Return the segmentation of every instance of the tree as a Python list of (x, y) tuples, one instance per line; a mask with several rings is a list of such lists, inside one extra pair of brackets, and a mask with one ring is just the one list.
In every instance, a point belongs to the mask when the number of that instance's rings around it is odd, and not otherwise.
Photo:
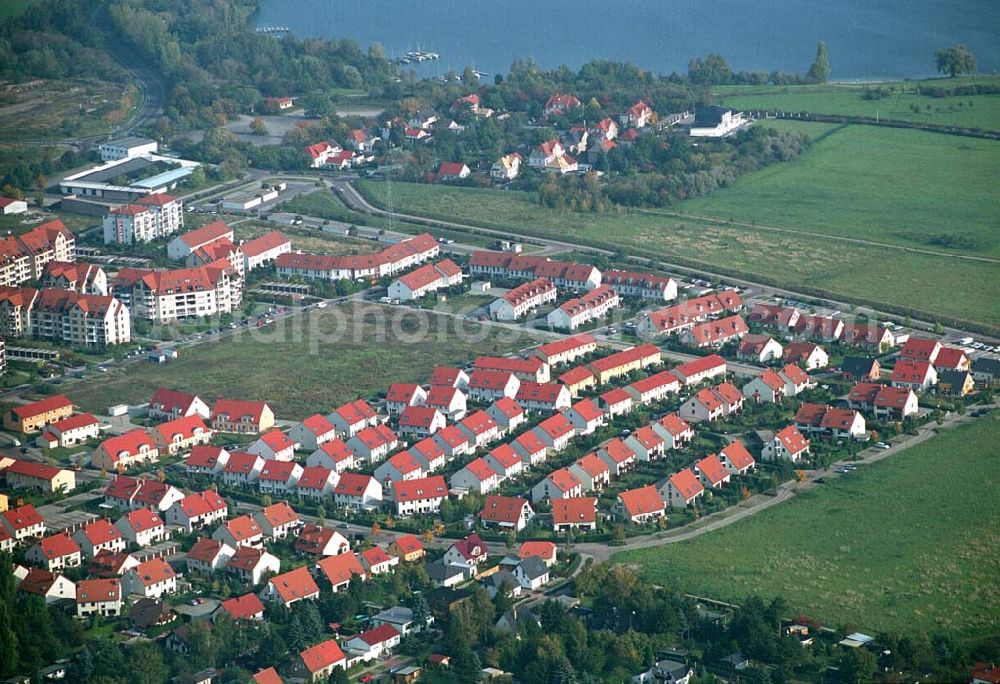
[(838, 664), (842, 681), (852, 683), (868, 682), (873, 680), (877, 667), (876, 657), (869, 651), (863, 648), (850, 649), (839, 659)]
[(951, 77), (966, 73), (971, 74), (976, 72), (978, 65), (977, 59), (966, 45), (957, 45), (952, 47), (944, 48), (935, 51), (935, 61), (938, 72), (947, 74)]
[(815, 60), (811, 65), (807, 73), (806, 78), (808, 81), (816, 83), (825, 83), (829, 77), (830, 69), (826, 45), (824, 41), (819, 41), (817, 45), (817, 51)]
[(349, 678), (346, 671), (343, 667), (334, 667), (327, 680), (328, 684), (349, 684)]
[(381, 525), (376, 521), (371, 524), (371, 535), (373, 538), (377, 538), (381, 531)]
[(265, 136), (268, 134), (268, 130), (261, 117), (258, 116), (253, 118), (250, 124), (250, 129), (254, 135)]

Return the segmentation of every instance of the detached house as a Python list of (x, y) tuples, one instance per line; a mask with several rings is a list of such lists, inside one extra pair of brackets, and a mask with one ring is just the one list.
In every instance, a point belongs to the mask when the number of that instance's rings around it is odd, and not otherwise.
[(576, 497), (576, 498), (551, 499), (553, 525), (553, 529), (556, 533), (573, 530), (591, 531), (597, 529), (597, 497)]
[(891, 379), (893, 386), (911, 389), (916, 392), (922, 392), (937, 384), (938, 380), (937, 372), (929, 361), (913, 361), (900, 358), (893, 369)]
[(191, 473), (212, 476), (220, 474), (231, 455), (224, 448), (206, 445), (193, 447), (185, 462), (186, 470)]
[(586, 435), (591, 434), (599, 428), (607, 424), (604, 412), (599, 408), (593, 400), (588, 398), (577, 402), (570, 407), (564, 414), (568, 420), (572, 423), (578, 435)]
[(334, 470), (320, 466), (307, 466), (303, 468), (295, 487), (297, 494), (308, 499), (323, 499), (332, 495), (339, 478), (338, 473)]
[(91, 463), (94, 467), (103, 469), (107, 471), (118, 471), (126, 469), (133, 465), (151, 462), (158, 460), (159, 450), (150, 436), (141, 428), (136, 428), (120, 435), (107, 439), (98, 446), (91, 455)]
[(277, 574), (280, 570), (280, 561), (277, 557), (262, 549), (249, 546), (240, 546), (226, 565), (226, 572), (235, 575), (247, 585), (254, 586), (261, 584), (265, 577)]
[(211, 440), (212, 432), (205, 424), (203, 417), (198, 414), (171, 419), (150, 429), (159, 453), (171, 455), (190, 450), (195, 446), (207, 444)]
[(362, 429), (346, 442), (355, 455), (356, 460), (374, 463), (384, 458), (398, 447), (398, 439), (391, 429), (382, 424)]
[(192, 548), (187, 552), (186, 561), (188, 571), (209, 575), (224, 568), (230, 559), (236, 552), (235, 548), (218, 540), (205, 537), (199, 537)]
[(389, 555), (380, 547), (376, 546), (360, 553), (359, 558), (366, 574), (372, 576), (389, 573), (400, 561), (399, 557)]
[(81, 550), (79, 546), (73, 538), (66, 532), (62, 532), (42, 539), (29, 548), (25, 555), (25, 560), (50, 572), (56, 572), (71, 567), (79, 567), (82, 561)]
[(433, 435), (433, 439), (444, 452), (446, 457), (449, 461), (453, 460), (459, 456), (472, 453), (474, 449), (469, 437), (467, 433), (456, 425), (451, 425), (439, 431)]
[(484, 459), (497, 474), (501, 481), (511, 478), (516, 477), (522, 473), (524, 467), (521, 455), (509, 444), (502, 444), (489, 452)]
[(424, 515), (438, 512), (441, 504), (448, 496), (448, 489), (443, 476), (431, 476), (414, 480), (393, 482), (390, 489), (391, 499), (394, 505), (396, 514), (401, 516)]
[(401, 635), (394, 626), (388, 624), (384, 624), (365, 631), (345, 641), (344, 645), (353, 658), (357, 658), (366, 663), (388, 654), (400, 643)]
[(495, 490), (499, 485), (499, 476), (484, 458), (476, 458), (451, 476), (451, 486), (455, 488), (463, 488), (471, 490), (479, 494), (485, 494)]
[(115, 523), (116, 526), (126, 541), (135, 546), (142, 548), (165, 540), (169, 538), (163, 519), (156, 513), (148, 509), (139, 509), (125, 514)]
[(307, 555), (323, 557), (350, 553), (350, 542), (341, 534), (335, 530), (310, 523), (303, 526), (297, 536), (294, 546), (296, 553), (303, 555)]
[(696, 462), (694, 469), (699, 480), (705, 487), (714, 488), (720, 488), (731, 481), (731, 472), (722, 462), (717, 455), (712, 454)]
[(632, 451), (639, 461), (652, 461), (661, 457), (666, 453), (667, 445), (665, 440), (652, 425), (646, 425), (636, 430), (625, 439), (625, 443)]
[(352, 552), (348, 551), (341, 554), (323, 557), (315, 566), (324, 574), (331, 585), (333, 591), (336, 592), (347, 588), (352, 578), (356, 576), (364, 580), (366, 575), (357, 555)]
[(746, 448), (741, 440), (736, 439), (725, 447), (719, 452), (719, 458), (722, 463), (732, 474), (739, 475), (743, 475), (752, 470), (757, 466), (755, 460)]
[(247, 448), (248, 452), (259, 456), (267, 461), (290, 461), (294, 460), (295, 442), (279, 429), (273, 429), (263, 434)]
[(307, 458), (306, 465), (312, 467), (324, 467), (341, 473), (354, 467), (354, 454), (344, 441), (338, 439), (334, 439), (323, 444)]
[(432, 435), (446, 426), (445, 416), (435, 408), (426, 406), (407, 406), (400, 415), (398, 426), (400, 434), (424, 437)]
[(395, 383), (390, 386), (386, 396), (386, 408), (389, 413), (401, 413), (406, 407), (423, 405), (428, 393), (419, 385), (410, 383)]
[(790, 425), (776, 433), (770, 442), (765, 443), (761, 455), (762, 460), (773, 461), (783, 459), (797, 462), (804, 456), (809, 454), (809, 442), (794, 425)]
[(378, 422), (378, 417), (374, 410), (364, 400), (357, 400), (341, 406), (326, 417), (343, 437), (352, 437), (365, 428), (375, 426)]
[(319, 596), (319, 589), (309, 572), (308, 568), (303, 566), (270, 578), (259, 595), (263, 601), (274, 601), (288, 607), (301, 600), (316, 600)]
[(300, 445), (302, 449), (307, 449), (313, 451), (336, 438), (336, 430), (332, 423), (324, 416), (320, 414), (316, 414), (307, 418), (290, 429), (288, 436), (292, 442)]
[(653, 428), (664, 440), (667, 448), (672, 449), (678, 449), (682, 448), (691, 442), (694, 438), (695, 433), (692, 427), (682, 418), (676, 413), (671, 413), (664, 416), (660, 419), (651, 424)]
[(582, 457), (569, 466), (569, 471), (581, 484), (584, 492), (600, 491), (610, 484), (611, 470), (609, 465), (596, 454), (592, 452)]
[(91, 559), (102, 551), (108, 551), (112, 553), (124, 552), (126, 545), (126, 541), (119, 529), (107, 519), (98, 519), (88, 524), (73, 534), (73, 538), (80, 547), (83, 554), (86, 558)]
[(737, 351), (737, 356), (742, 359), (750, 360), (756, 363), (767, 363), (782, 358), (784, 351), (782, 345), (769, 335), (755, 334), (747, 334), (740, 341)]
[(496, 495), (489, 495), (486, 499), (484, 506), (479, 515), (480, 520), (484, 526), (495, 525), (501, 529), (509, 529), (518, 532), (524, 529), (535, 514), (527, 499), (516, 497), (508, 497)]
[(160, 598), (166, 594), (175, 593), (177, 589), (176, 580), (176, 574), (169, 564), (162, 559), (158, 558), (141, 563), (127, 571), (122, 580), (122, 585), (127, 594), (138, 594), (145, 598)]
[(523, 433), (519, 436), (510, 444), (514, 451), (521, 456), (524, 469), (529, 469), (544, 462), (546, 459), (549, 448), (547, 444), (534, 430)]
[(524, 409), (515, 399), (504, 397), (495, 401), (486, 411), (504, 433), (511, 432), (515, 430), (526, 421), (526, 417)]
[(597, 451), (597, 455), (608, 465), (610, 474), (615, 477), (620, 477), (635, 466), (636, 458), (635, 452), (620, 438), (616, 438), (607, 442)]
[(335, 667), (346, 669), (346, 657), (334, 639), (330, 639), (307, 649), (301, 652), (293, 665), (296, 675), (301, 679), (308, 682), (319, 682), (327, 680)]
[(785, 346), (784, 357), (789, 363), (801, 365), (806, 371), (815, 370), (826, 367), (829, 362), (829, 356), (825, 350), (817, 344), (810, 342), (790, 342)]
[(197, 529), (208, 527), (227, 517), (228, 513), (227, 504), (217, 492), (210, 490), (206, 490), (202, 492), (190, 494), (174, 504), (168, 509), (166, 519), (168, 524), (181, 526), (189, 533)]
[(421, 466), (406, 450), (394, 455), (384, 462), (375, 470), (374, 475), (377, 480), (382, 483), (384, 488), (389, 486), (394, 481), (418, 479), (424, 476)]
[(428, 393), (424, 403), (426, 407), (435, 409), (442, 413), (448, 420), (457, 421), (465, 417), (467, 409), (467, 401), (466, 396), (462, 389), (445, 385), (432, 385)]
[(82, 580), (76, 584), (76, 617), (83, 618), (96, 614), (106, 617), (116, 617), (120, 615), (123, 605), (123, 600), (120, 579), (98, 579)]
[(583, 485), (566, 467), (551, 472), (531, 489), (531, 500), (537, 503), (548, 499), (552, 500), (564, 498), (573, 498), (583, 496)]
[(912, 389), (904, 387), (896, 387), (878, 386), (879, 388), (873, 402), (872, 407), (876, 416), (902, 420), (909, 416), (919, 414), (918, 398)]
[(212, 538), (238, 550), (242, 546), (260, 547), (264, 540), (263, 530), (255, 519), (249, 515), (244, 515), (229, 520), (223, 521), (213, 533)]
[(695, 473), (690, 469), (685, 469), (670, 476), (660, 491), (668, 505), (673, 508), (684, 508), (695, 503), (696, 499), (704, 494), (704, 488)]
[(446, 462), (446, 455), (444, 449), (434, 440), (430, 438), (425, 438), (412, 446), (409, 450), (410, 455), (419, 463), (421, 467), (427, 474), (438, 470), (444, 467)]
[(4, 511), (0, 515), (0, 522), (15, 542), (19, 543), (28, 539), (39, 538), (45, 534), (46, 528), (45, 521), (32, 504), (25, 504), (17, 508)]

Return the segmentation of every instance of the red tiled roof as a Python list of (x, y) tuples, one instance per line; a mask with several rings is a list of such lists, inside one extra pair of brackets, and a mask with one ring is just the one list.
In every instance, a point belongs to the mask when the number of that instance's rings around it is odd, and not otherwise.
[(62, 472), (59, 468), (36, 462), (19, 460), (15, 460), (0, 472), (7, 473), (12, 473), (24, 476), (43, 480), (50, 481)]
[(79, 604), (84, 603), (117, 601), (121, 600), (121, 584), (119, 579), (90, 579), (77, 582), (76, 587), (76, 602)]
[(719, 485), (731, 476), (729, 472), (716, 455), (712, 454), (696, 462), (696, 468), (709, 482), (713, 486)]
[(287, 502), (283, 501), (266, 507), (261, 510), (261, 514), (268, 523), (273, 527), (285, 525), (299, 521), (299, 516)]
[(781, 443), (785, 449), (794, 455), (809, 447), (809, 442), (799, 431), (795, 425), (789, 425), (774, 435)]
[(304, 650), (299, 654), (307, 670), (311, 673), (315, 673), (323, 670), (331, 665), (344, 662), (345, 657), (341, 649), (337, 644), (335, 640), (331, 639)]
[(131, 529), (136, 532), (142, 532), (158, 528), (164, 526), (164, 522), (160, 516), (152, 510), (145, 508), (141, 508), (134, 511), (128, 512), (125, 516)]
[(223, 542), (212, 539), (208, 537), (199, 537), (193, 546), (186, 554), (188, 559), (198, 561), (204, 563), (211, 563), (216, 559), (223, 546)]
[(407, 406), (402, 412), (399, 419), (399, 427), (404, 427), (429, 429), (436, 419), (440, 414), (436, 408), (429, 406)]
[(141, 563), (129, 571), (136, 576), (140, 583), (147, 587), (166, 581), (176, 576), (176, 574), (169, 564), (161, 558), (157, 558)]
[(361, 633), (359, 636), (364, 642), (372, 646), (389, 641), (392, 639), (400, 636), (399, 632), (390, 624), (383, 624), (379, 626)]
[(25, 504), (17, 508), (4, 511), (2, 514), (6, 519), (10, 527), (16, 530), (20, 530), (32, 527), (40, 524), (44, 524), (44, 520), (32, 504)]
[(477, 458), (467, 464), (464, 468), (480, 482), (485, 482), (491, 478), (495, 478), (497, 474), (489, 464), (482, 458)]
[(754, 464), (755, 460), (746, 448), (741, 440), (737, 439), (732, 442), (722, 449), (720, 453), (723, 454), (736, 469), (741, 470)]
[(10, 410), (22, 420), (23, 420), (68, 407), (72, 408), (72, 403), (65, 395), (54, 395), (28, 404), (15, 406)]
[(393, 501), (397, 502), (405, 502), (436, 498), (446, 498), (448, 494), (448, 489), (443, 476), (431, 476), (407, 481), (397, 481), (392, 483)]
[(263, 613), (264, 607), (258, 596), (251, 592), (241, 596), (232, 598), (222, 602), (221, 607), (235, 620), (247, 620), (255, 618)]
[(481, 520), (498, 523), (504, 523), (515, 524), (520, 518), (524, 508), (528, 503), (526, 499), (518, 497), (511, 497), (495, 495), (488, 495), (483, 508), (479, 514)]
[(356, 554), (349, 551), (345, 553), (326, 557), (318, 561), (317, 565), (323, 572), (334, 587), (349, 581), (354, 574), (364, 578), (365, 572)]
[(216, 220), (197, 229), (187, 232), (179, 237), (190, 249), (194, 249), (198, 247), (232, 235), (232, 229), (221, 220)]
[(254, 424), (258, 424), (262, 418), (264, 410), (268, 405), (264, 402), (239, 400), (220, 399), (216, 401), (212, 409), (212, 418), (214, 419), (221, 414), (227, 415), (230, 422), (238, 422), (245, 417), (249, 417)]
[(320, 490), (324, 488), (329, 480), (333, 470), (319, 466), (305, 466), (295, 486), (299, 489), (311, 489)]
[(261, 236), (246, 242), (242, 246), (242, 250), (245, 256), (250, 257), (255, 257), (280, 247), (285, 244), (290, 244), (290, 240), (279, 231), (271, 231)]
[(405, 554), (412, 553), (423, 550), (423, 545), (419, 538), (411, 534), (409, 535), (403, 535), (395, 539), (394, 542), (400, 550)]
[(553, 521), (554, 525), (590, 523), (596, 522), (597, 512), (597, 497), (577, 497), (556, 499), (551, 501)]
[(72, 555), (80, 552), (80, 547), (66, 531), (52, 536), (44, 538), (37, 543), (44, 557), (50, 560)]
[(270, 581), (281, 600), (286, 603), (318, 594), (319, 590), (315, 582), (306, 567), (303, 566), (275, 576)]
[(122, 538), (120, 531), (108, 519), (100, 519), (87, 524), (83, 529), (84, 534), (89, 542), (95, 546), (107, 543)]
[(648, 485), (642, 487), (621, 492), (618, 496), (626, 513), (631, 517), (658, 512), (665, 510), (665, 505), (654, 485)]
[(335, 495), (346, 496), (361, 496), (374, 479), (371, 475), (349, 472), (343, 472), (334, 488)]
[(670, 476), (669, 481), (685, 499), (689, 499), (702, 493), (704, 488), (693, 471), (689, 469), (685, 469)]

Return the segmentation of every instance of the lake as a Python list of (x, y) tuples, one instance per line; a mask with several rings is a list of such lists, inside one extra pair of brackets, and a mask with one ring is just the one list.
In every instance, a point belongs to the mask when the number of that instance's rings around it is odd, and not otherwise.
[(805, 72), (814, 57), (817, 40), (827, 41), (833, 80), (876, 79), (930, 76), (934, 74), (934, 49), (964, 42), (977, 55), (981, 72), (1000, 70), (1000, 2), (993, 0), (719, 0), (687, 2), (672, 0), (630, 0), (620, 3), (592, 0), (557, 2), (553, 0), (428, 0), (406, 3), (395, 0), (262, 0), (257, 26), (287, 26), (299, 37), (352, 38), (364, 46), (379, 41), (392, 58), (416, 49), (440, 53), (440, 60), (419, 65), (419, 76), (435, 76), (470, 65), (486, 74), (506, 73), (513, 59), (531, 56), (543, 67), (566, 65), (575, 68), (596, 57), (629, 62), (660, 72), (685, 71), (690, 58), (718, 51), (734, 69)]

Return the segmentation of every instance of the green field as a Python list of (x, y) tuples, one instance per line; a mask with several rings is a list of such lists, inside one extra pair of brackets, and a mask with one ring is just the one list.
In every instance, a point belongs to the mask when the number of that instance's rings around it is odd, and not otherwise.
[(906, 633), (943, 631), (961, 637), (995, 633), (1000, 606), (1000, 508), (997, 504), (997, 484), (1000, 480), (1000, 417), (996, 413), (952, 430), (883, 461), (831, 480), (771, 509), (695, 540), (615, 555), (613, 560), (640, 564), (649, 581), (667, 582), (677, 578), (687, 591), (725, 600), (737, 600), (752, 593), (767, 597), (782, 595), (796, 614), (806, 614), (828, 625), (847, 625), (870, 634), (883, 630)]
[[(102, 412), (113, 403), (145, 403), (159, 385), (197, 393), (210, 399), (223, 397), (268, 400), (279, 419), (300, 419), (316, 412), (328, 412), (343, 402), (385, 390), (393, 382), (425, 382), (436, 364), (468, 364), (476, 354), (509, 352), (536, 342), (523, 331), (492, 327), (427, 312), (417, 313), (408, 308), (367, 305), (345, 306), (313, 311), (297, 319), (301, 325), (268, 326), (260, 331), (245, 331), (238, 337), (180, 350), (180, 359), (160, 366), (144, 362), (75, 384), (65, 393), (85, 411)], [(427, 332), (417, 341), (422, 329)]]
[[(766, 168), (738, 181), (733, 187), (677, 205), (679, 213), (722, 218), (708, 221), (659, 211), (628, 210), (600, 215), (563, 212), (539, 207), (530, 193), (393, 183), (393, 202), (398, 211), (535, 235), (641, 252), (663, 259), (739, 273), (790, 288), (812, 288), (875, 305), (909, 307), (933, 317), (941, 315), (1000, 328), (1000, 263), (954, 258), (948, 255), (1000, 257), (1000, 214), (992, 184), (1000, 169), (999, 143), (923, 132), (859, 126), (838, 127), (789, 121), (781, 127), (815, 126), (820, 140), (798, 160)], [(358, 185), (373, 201), (384, 206), (385, 185), (366, 180)], [(832, 240), (825, 236), (872, 240), (885, 245)], [(921, 249), (931, 253), (910, 252), (900, 247)], [(727, 223), (729, 219), (747, 222), (747, 226)]]
[[(1000, 95), (985, 95), (932, 97), (916, 93), (917, 82), (883, 84), (894, 91), (880, 100), (865, 100), (863, 95), (867, 87), (875, 87), (880, 84), (837, 84), (773, 86), (721, 86), (712, 90), (721, 103), (739, 109), (856, 116), (1000, 131)], [(970, 79), (936, 79), (920, 83), (949, 89), (958, 83), (972, 83)], [(976, 77), (974, 83), (996, 85), (1000, 80), (996, 77)]]

